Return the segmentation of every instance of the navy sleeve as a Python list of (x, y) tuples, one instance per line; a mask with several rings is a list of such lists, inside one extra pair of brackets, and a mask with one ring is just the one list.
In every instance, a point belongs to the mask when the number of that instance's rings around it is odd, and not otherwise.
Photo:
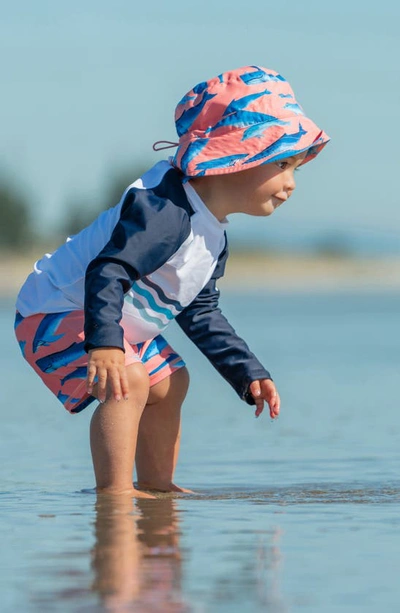
[(98, 347), (115, 347), (124, 349), (123, 338), (123, 330), (120, 325), (124, 296), (136, 280), (153, 272), (160, 267), (174, 254), (190, 233), (190, 220), (187, 211), (183, 208), (174, 204), (168, 199), (157, 196), (153, 191), (133, 188), (127, 193), (122, 207), (120, 220), (116, 225), (109, 241), (101, 252), (88, 266), (85, 279), (85, 351)]
[(262, 365), (250, 350), (244, 340), (238, 336), (233, 328), (223, 315), (218, 305), (219, 291), (216, 286), (216, 280), (223, 275), (228, 254), (227, 244), (221, 254), (216, 268), (212, 277), (208, 283), (193, 301), (177, 316), (176, 320), (187, 336), (191, 339), (217, 370), (235, 390), (241, 399), (252, 405), (254, 401), (248, 390), (250, 382), (259, 379), (271, 379), (271, 375)]

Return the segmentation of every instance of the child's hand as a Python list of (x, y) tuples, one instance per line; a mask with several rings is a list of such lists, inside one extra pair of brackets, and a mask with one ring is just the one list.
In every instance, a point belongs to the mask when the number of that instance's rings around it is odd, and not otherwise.
[(96, 396), (100, 402), (105, 402), (107, 395), (107, 388), (111, 390), (112, 397), (118, 401), (122, 398), (128, 399), (128, 385), (126, 373), (124, 352), (120, 349), (116, 348), (100, 348), (89, 351), (89, 355), (86, 386), (88, 393), (91, 394), (93, 390), (94, 382), (96, 375), (98, 380)]
[(280, 407), (280, 398), (274, 383), (269, 379), (260, 379), (252, 382), (249, 387), (249, 390), (255, 401), (256, 407), (255, 416), (257, 417), (262, 413), (264, 406), (264, 401), (268, 402), (271, 418), (274, 419), (279, 415)]

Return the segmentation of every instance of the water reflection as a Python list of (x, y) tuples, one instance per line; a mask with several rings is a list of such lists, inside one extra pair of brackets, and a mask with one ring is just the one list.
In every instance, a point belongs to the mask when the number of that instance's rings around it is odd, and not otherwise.
[(282, 555), (280, 547), (280, 542), (283, 532), (279, 527), (275, 527), (267, 541), (265, 534), (260, 534), (259, 543), (256, 552), (255, 561), (256, 559), (255, 568), (257, 599), (260, 604), (264, 605), (266, 609), (277, 613), (289, 611), (281, 591), (280, 581), (282, 569)]
[(181, 590), (182, 568), (181, 553), (179, 547), (179, 523), (175, 500), (166, 498), (154, 500), (139, 500), (133, 501), (131, 497), (99, 495), (96, 502), (95, 543), (92, 553), (92, 566), (95, 575), (92, 588), (98, 595), (106, 610), (116, 612), (135, 609), (157, 613), (186, 613), (189, 609), (183, 602)]
[(262, 530), (245, 530), (229, 531), (225, 540), (220, 565), (215, 568), (209, 591), (209, 599), (217, 611), (221, 609), (235, 611), (267, 611), (271, 613), (286, 613), (289, 609), (281, 587), (283, 557), (280, 544), (283, 533), (281, 527), (276, 526), (270, 529)]

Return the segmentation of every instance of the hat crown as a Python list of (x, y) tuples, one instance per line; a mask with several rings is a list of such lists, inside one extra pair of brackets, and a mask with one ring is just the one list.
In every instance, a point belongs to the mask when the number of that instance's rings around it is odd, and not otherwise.
[(179, 139), (179, 145), (173, 161), (187, 176), (201, 176), (205, 174), (221, 174), (251, 167), (290, 153), (307, 150), (320, 136), (325, 144), (328, 139), (315, 124), (304, 116), (304, 111), (296, 100), (290, 84), (277, 71), (257, 66), (246, 66), (241, 68), (223, 73), (207, 81), (199, 83), (180, 100), (175, 111), (175, 124)]
[[(201, 82), (186, 94), (177, 105), (175, 113), (176, 128), (180, 137), (189, 132), (204, 132), (222, 122), (216, 129), (232, 125), (234, 121), (224, 121), (229, 114), (238, 117), (242, 125), (251, 125), (257, 121), (257, 117), (245, 114), (258, 113), (276, 119), (282, 118), (293, 115), (293, 111), (286, 105), (289, 101), (301, 109), (295, 100), (293, 91), (288, 82), (276, 71), (256, 66), (248, 66), (226, 72), (206, 82)], [(269, 118), (259, 117), (258, 121), (265, 121)]]

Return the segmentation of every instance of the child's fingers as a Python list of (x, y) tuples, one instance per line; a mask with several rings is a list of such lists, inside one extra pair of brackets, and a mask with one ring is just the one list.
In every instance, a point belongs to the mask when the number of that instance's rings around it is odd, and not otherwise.
[[(88, 371), (86, 384), (88, 393), (92, 394), (95, 388), (95, 394), (100, 402), (105, 402), (107, 398), (107, 391), (111, 393), (111, 397), (118, 401), (123, 397), (127, 400), (128, 392), (128, 386), (123, 352), (119, 349), (111, 348), (100, 348), (89, 351)], [(95, 387), (94, 383), (97, 376), (97, 382)]]
[(260, 381), (256, 380), (254, 381), (252, 381), (249, 386), (249, 390), (252, 395), (254, 398), (255, 399), (261, 395), (261, 390)]
[(258, 417), (262, 412), (264, 407), (264, 403), (262, 400), (261, 403), (257, 403), (256, 401), (256, 405), (255, 416)]
[(274, 403), (272, 404), (272, 408), (274, 412), (274, 416), (278, 416), (280, 412), (280, 403), (281, 405), (279, 393), (277, 391)]
[(251, 383), (249, 387), (249, 390), (252, 395), (256, 405), (255, 416), (258, 417), (262, 413), (264, 405), (264, 399), (262, 395), (260, 383), (257, 379)]
[(122, 394), (121, 389), (120, 378), (120, 374), (118, 369), (114, 368), (110, 368), (108, 372), (108, 387), (110, 388), (112, 397), (117, 401), (121, 400)]
[(116, 401), (120, 401), (123, 397), (126, 401), (128, 399), (129, 391), (125, 365), (120, 366), (122, 367), (117, 368), (113, 368), (109, 370), (109, 376), (108, 381), (113, 396)]
[(98, 368), (97, 371), (97, 376), (98, 380), (97, 385), (97, 394), (98, 400), (102, 403), (106, 402), (107, 382), (108, 374), (106, 369), (104, 368)]
[(93, 364), (89, 364), (88, 366), (86, 382), (87, 393), (92, 394), (93, 390), (94, 382), (97, 370), (95, 366)]
[(126, 372), (126, 368), (124, 367), (122, 371), (121, 373), (120, 371), (120, 381), (122, 397), (125, 399), (123, 400), (128, 400), (129, 396), (129, 389), (127, 376)]
[(257, 418), (261, 414), (264, 405), (264, 401), (268, 402), (271, 418), (274, 419), (279, 415), (280, 409), (280, 399), (277, 391), (275, 385), (272, 380), (266, 379), (253, 381), (249, 386), (249, 390), (255, 400), (256, 408), (255, 414)]
[(265, 379), (261, 381), (261, 392), (263, 396), (267, 402), (269, 406), (271, 419), (273, 419), (279, 415), (280, 409), (280, 399), (274, 383), (270, 380)]
[(278, 416), (280, 412), (280, 398), (278, 393), (275, 389), (275, 392), (272, 394), (271, 399), (269, 402), (270, 412), (272, 418), (273, 418)]

